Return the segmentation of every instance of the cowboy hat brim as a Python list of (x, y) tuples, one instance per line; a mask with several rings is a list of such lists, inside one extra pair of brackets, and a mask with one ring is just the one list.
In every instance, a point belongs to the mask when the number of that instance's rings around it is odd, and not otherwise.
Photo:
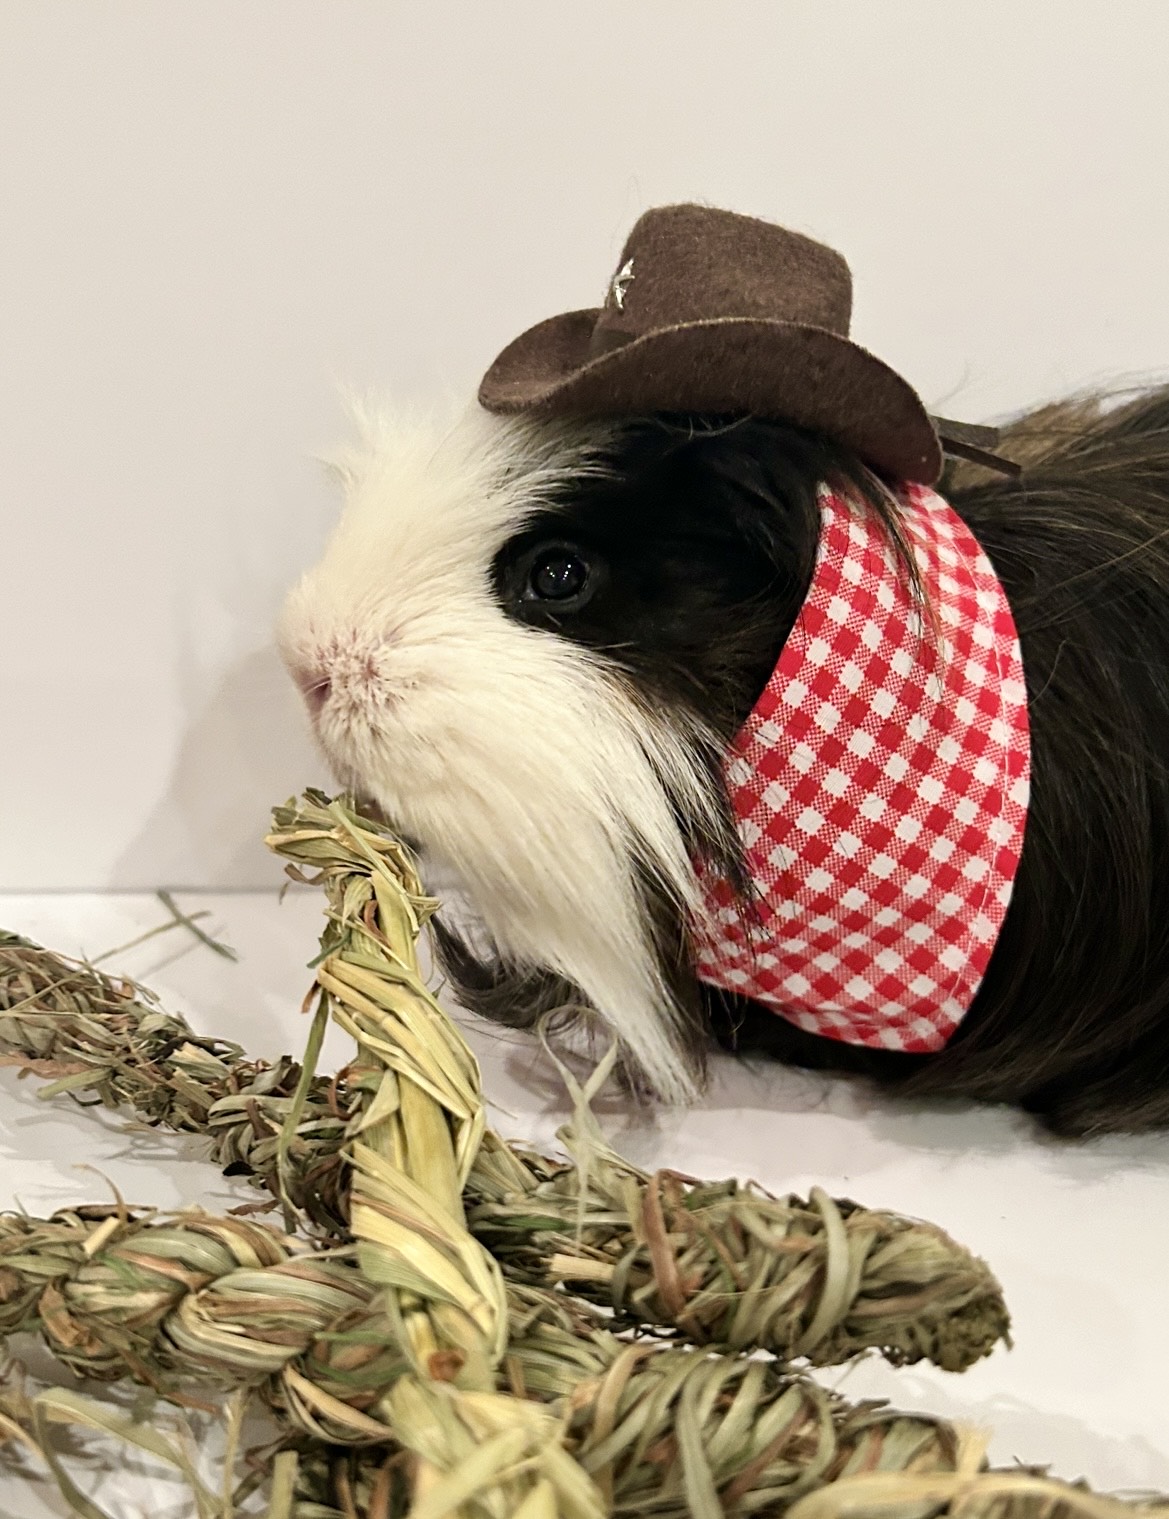
[(728, 317), (693, 321), (652, 331), (595, 356), (589, 348), (601, 311), (593, 309), (560, 314), (525, 331), (500, 353), (480, 383), (479, 401), (488, 411), (556, 416), (642, 415), (650, 412), (748, 414), (780, 419), (822, 433), (845, 444), (876, 471), (889, 478), (933, 484), (942, 471), (942, 451), (935, 428), (914, 389), (883, 362), (858, 345), (820, 327), (769, 319)]

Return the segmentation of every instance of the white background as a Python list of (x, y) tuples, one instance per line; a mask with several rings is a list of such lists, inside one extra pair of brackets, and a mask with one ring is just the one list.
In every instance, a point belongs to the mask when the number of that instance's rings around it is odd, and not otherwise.
[[(100, 952), (160, 918), (150, 897), (92, 895), (113, 888), (271, 886), (279, 874), (257, 842), (271, 802), (323, 776), (272, 650), (270, 623), (286, 587), (324, 540), (334, 505), (314, 457), (343, 427), (337, 386), (378, 387), (405, 401), (467, 396), (496, 350), (531, 321), (599, 299), (629, 225), (646, 206), (690, 197), (777, 219), (839, 246), (855, 270), (855, 335), (913, 380), (931, 406), (974, 421), (1081, 386), (1169, 372), (1168, 5), (1151, 3), (719, 0), (505, 0), (356, 5), (343, 0), (207, 0), (197, 5), (0, 3), (0, 708), (0, 889), (0, 921), (70, 951)], [(638, 1126), (607, 1116), (638, 1160), (830, 1191), (932, 1217), (993, 1262), (1014, 1310), (1017, 1345), (960, 1378), (864, 1365), (844, 1386), (995, 1427), (994, 1458), (1020, 1457), (1110, 1487), (1169, 1486), (1169, 1314), (1165, 1314), (1169, 1139), (1054, 1146), (1010, 1113), (880, 1102), (858, 1088), (720, 1063), (706, 1104)], [(315, 927), (310, 895), (212, 897), (216, 923), (245, 955), (235, 968), (173, 940), (127, 958), (199, 1024), (273, 1056), (303, 1042), (296, 1010)], [(168, 1144), (35, 1098), (30, 1085), (4, 1077), (0, 1094), (0, 1205), (42, 1210), (105, 1194), (105, 1182), (75, 1168), (84, 1157), (137, 1202), (221, 1204), (241, 1195)], [(525, 1044), (476, 1034), (503, 1129), (549, 1137), (558, 1113), (554, 1084)], [(0, 1475), (0, 1510), (32, 1512)]]
[(426, 0), (425, 4), (300, 0), (203, 0), (197, 5), (0, 1), (0, 488), (4, 589), (0, 599), (0, 887), (262, 885), (272, 873), (254, 841), (269, 803), (319, 773), (271, 647), (270, 625), (285, 588), (322, 542), (334, 504), (313, 457), (344, 428), (336, 386), (377, 387), (404, 401), (466, 395), (501, 346), (534, 320), (599, 300), (627, 230), (646, 206), (690, 197), (773, 218), (839, 246), (855, 270), (855, 335), (908, 376), (930, 404), (973, 421), (1092, 381), (1145, 375), (1169, 365), (1167, 4), (1016, 0), (882, 0), (869, 4), (667, 0)]

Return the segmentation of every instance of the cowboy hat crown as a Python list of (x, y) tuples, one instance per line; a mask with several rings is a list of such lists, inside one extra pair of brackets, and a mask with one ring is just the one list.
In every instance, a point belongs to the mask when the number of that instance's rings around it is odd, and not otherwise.
[(637, 221), (625, 244), (603, 305), (554, 317), (526, 331), (499, 354), (480, 383), (479, 400), (490, 411), (550, 416), (636, 415), (648, 412), (750, 414), (784, 420), (822, 433), (850, 447), (876, 471), (891, 478), (933, 483), (941, 471), (942, 453), (935, 427), (914, 390), (888, 366), (850, 339), (851, 276), (842, 255), (805, 236), (759, 219), (686, 203), (649, 210)]

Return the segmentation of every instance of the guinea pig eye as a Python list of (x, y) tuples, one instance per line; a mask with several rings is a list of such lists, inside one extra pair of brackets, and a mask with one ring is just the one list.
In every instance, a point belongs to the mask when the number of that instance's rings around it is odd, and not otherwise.
[(594, 574), (590, 561), (580, 549), (568, 544), (545, 544), (530, 552), (522, 596), (526, 602), (550, 603), (558, 611), (575, 610), (584, 604), (592, 594)]

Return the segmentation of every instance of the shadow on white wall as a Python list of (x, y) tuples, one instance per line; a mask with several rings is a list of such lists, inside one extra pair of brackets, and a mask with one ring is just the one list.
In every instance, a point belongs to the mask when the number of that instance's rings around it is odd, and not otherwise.
[(282, 868), (262, 845), (272, 806), (308, 785), (329, 785), (327, 768), (313, 746), (299, 700), (273, 646), (253, 652), (231, 664), (204, 705), (190, 715), (165, 792), (112, 868), (110, 885), (114, 889), (197, 886), (205, 889), (250, 888), (281, 884)]

